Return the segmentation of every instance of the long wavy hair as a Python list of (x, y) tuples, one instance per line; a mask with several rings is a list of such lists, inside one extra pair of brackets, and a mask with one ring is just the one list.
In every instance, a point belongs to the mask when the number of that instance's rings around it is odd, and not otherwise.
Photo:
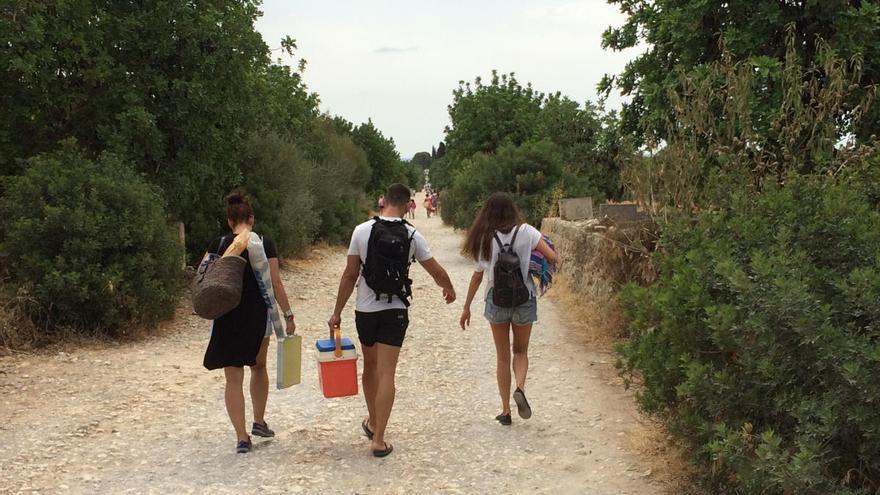
[(496, 230), (503, 233), (509, 232), (515, 227), (523, 223), (522, 215), (510, 195), (506, 193), (497, 192), (490, 195), (474, 220), (468, 232), (461, 251), (462, 255), (475, 260), (490, 260), (492, 253), (492, 244)]

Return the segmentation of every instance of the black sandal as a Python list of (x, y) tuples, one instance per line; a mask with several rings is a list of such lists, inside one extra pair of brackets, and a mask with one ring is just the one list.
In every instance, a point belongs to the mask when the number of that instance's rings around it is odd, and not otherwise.
[(373, 456), (379, 458), (383, 458), (389, 455), (393, 450), (393, 446), (385, 442), (382, 443), (387, 447), (383, 450), (373, 450), (372, 453)]
[(518, 387), (513, 394), (513, 397), (518, 409), (518, 413), (521, 418), (525, 419), (529, 419), (532, 415), (532, 411), (523, 391)]
[(373, 432), (369, 429), (368, 425), (368, 421), (366, 418), (362, 423), (362, 428), (365, 434), (368, 439), (372, 440), (373, 436), (374, 436)]

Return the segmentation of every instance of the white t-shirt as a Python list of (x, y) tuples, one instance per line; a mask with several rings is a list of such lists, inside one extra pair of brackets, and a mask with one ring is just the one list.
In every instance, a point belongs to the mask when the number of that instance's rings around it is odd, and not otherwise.
[[(535, 249), (542, 238), (541, 232), (528, 224), (522, 224), (519, 229), (513, 249), (519, 257), (524, 281), (532, 296), (534, 297), (536, 293), (536, 289), (533, 279), (528, 275), (531, 252)], [(487, 260), (481, 259), (475, 263), (475, 272), (485, 272), (488, 276), (488, 281), (485, 292), (488, 298), (488, 292), (494, 285), (494, 265), (500, 251), (500, 247), (494, 237), (491, 239), (492, 247), (492, 255), (491, 260)], [(497, 232), (499, 238), (503, 244), (511, 243), (515, 229), (511, 229), (508, 233)]]
[[(395, 295), (389, 304), (387, 295), (382, 295), (377, 301), (375, 292), (367, 285), (361, 270), (357, 285), (356, 311), (363, 312), (376, 312), (391, 309), (406, 309), (405, 304)], [(362, 265), (366, 261), (369, 239), (375, 220), (372, 219), (359, 225), (354, 229), (347, 255), (356, 255), (360, 257)], [(406, 225), (412, 237), (411, 252), (419, 262), (427, 261), (433, 257), (426, 240), (413, 226)], [(402, 221), (402, 218), (380, 216), (381, 220), (396, 221)]]

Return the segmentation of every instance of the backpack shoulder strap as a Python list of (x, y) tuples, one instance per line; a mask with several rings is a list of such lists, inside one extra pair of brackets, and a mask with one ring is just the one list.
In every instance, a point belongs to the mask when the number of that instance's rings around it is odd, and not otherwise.
[(224, 251), (224, 246), (228, 247), (227, 244), (227, 237), (229, 236), (223, 235), (220, 239), (218, 246), (218, 249), (216, 254), (222, 257), (225, 250)]
[(521, 225), (517, 225), (514, 230), (512, 239), (511, 240), (510, 244), (511, 248), (514, 248), (520, 226)]
[[(413, 226), (413, 229), (409, 236), (408, 240), (409, 244), (409, 263), (411, 264), (416, 261), (416, 249), (413, 244), (415, 234), (416, 234), (417, 230)], [(409, 223), (404, 220), (405, 225), (410, 225)]]
[(417, 230), (412, 224), (408, 222), (404, 219), (405, 220), (402, 220), (403, 225), (408, 227), (412, 227), (412, 231), (409, 235), (410, 240), (412, 240), (416, 234)]
[(498, 244), (500, 250), (502, 250), (504, 249), (504, 245), (499, 236), (497, 230), (494, 234), (494, 238), (495, 240)]

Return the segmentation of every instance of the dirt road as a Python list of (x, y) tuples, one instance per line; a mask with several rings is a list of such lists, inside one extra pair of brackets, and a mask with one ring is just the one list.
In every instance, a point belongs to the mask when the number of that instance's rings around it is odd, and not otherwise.
[[(250, 455), (233, 454), (235, 438), (224, 411), (222, 372), (208, 372), (200, 366), (209, 324), (182, 309), (173, 323), (146, 341), (46, 355), (17, 355), (0, 359), (0, 493), (481, 493), (583, 493), (608, 495), (665, 493), (665, 487), (651, 474), (650, 465), (632, 446), (651, 431), (615, 378), (614, 355), (589, 350), (566, 319), (564, 307), (550, 297), (539, 301), (539, 319), (532, 336), (530, 376), (527, 389), (535, 415), (526, 422), (515, 416), (513, 427), (502, 427), (492, 419), (500, 410), (494, 374), (494, 352), (481, 303), (474, 304), (475, 324), (465, 333), (456, 325), (472, 266), (457, 254), (460, 236), (435, 218), (427, 220), (420, 202), (415, 225), (426, 235), (438, 260), (450, 271), (461, 299), (448, 307), (421, 267), (414, 267), (415, 295), (409, 330), (399, 363), (397, 399), (387, 434), (396, 451), (384, 461), (371, 458), (359, 424), (366, 411), (361, 397), (325, 401), (320, 393), (311, 352), (315, 338), (323, 337), (345, 255), (341, 249), (315, 250), (308, 261), (294, 261), (284, 276), (306, 344), (302, 384), (283, 391), (271, 390), (267, 419), (278, 434), (272, 441), (261, 441)], [(352, 309), (344, 315), (343, 330), (354, 338)], [(268, 371), (274, 387), (274, 338)]]

